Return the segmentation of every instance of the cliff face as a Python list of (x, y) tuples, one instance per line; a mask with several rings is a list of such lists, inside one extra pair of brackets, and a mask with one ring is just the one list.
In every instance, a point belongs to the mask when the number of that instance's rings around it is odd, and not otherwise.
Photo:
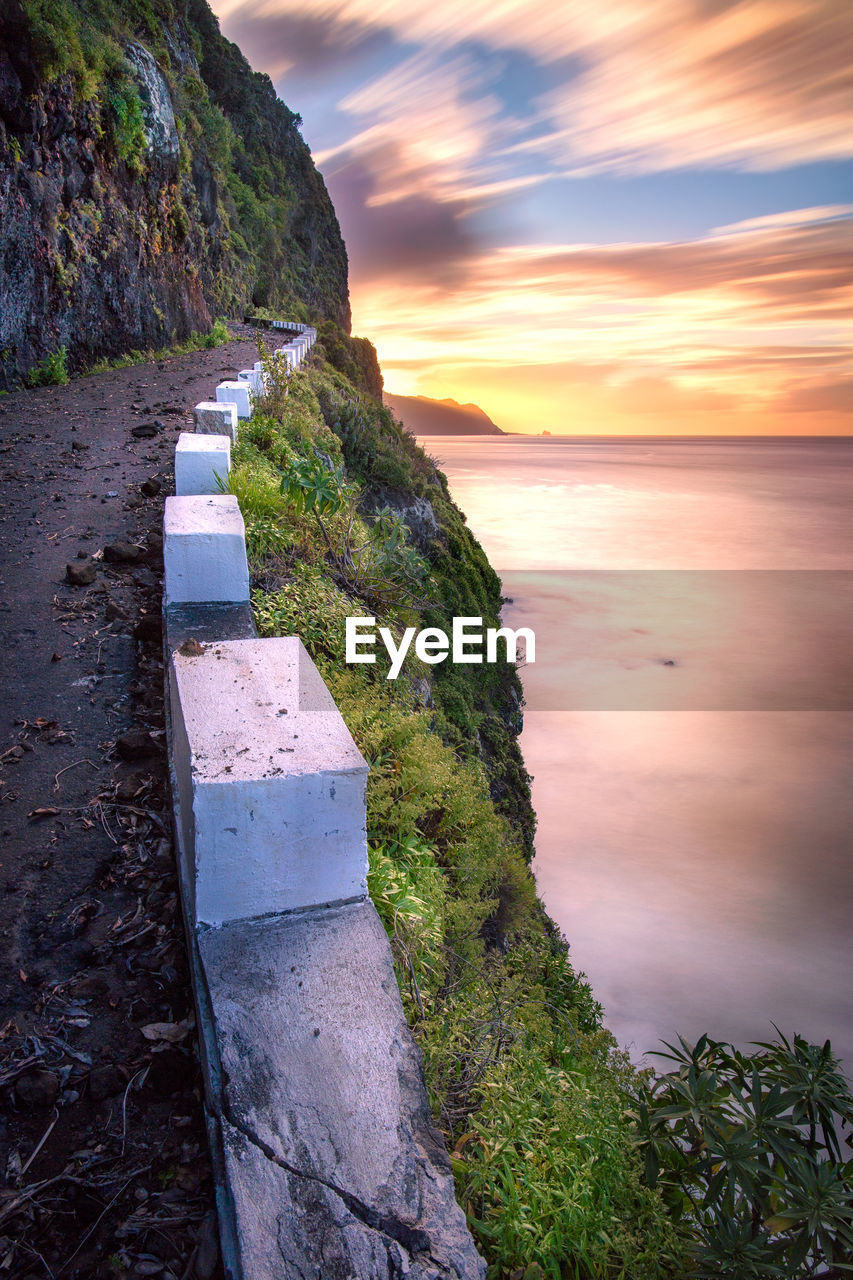
[(205, 0), (152, 0), (151, 4), (100, 0), (4, 0), (0, 22), (0, 387), (13, 387), (41, 360), (65, 347), (70, 370), (131, 349), (158, 346), (208, 328), (216, 314), (236, 315), (253, 306), (287, 312), (296, 318), (350, 327), (346, 253), (333, 207), (298, 130), (299, 118), (277, 99), (269, 78), (253, 73), (238, 49), (223, 38)]

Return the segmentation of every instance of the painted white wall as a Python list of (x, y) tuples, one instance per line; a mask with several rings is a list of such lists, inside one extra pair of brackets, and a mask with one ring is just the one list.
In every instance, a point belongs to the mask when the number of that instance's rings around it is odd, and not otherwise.
[(251, 405), (250, 388), (248, 384), (237, 379), (219, 383), (216, 389), (216, 402), (233, 402), (236, 406), (238, 419), (247, 419), (251, 417), (252, 410)]
[(367, 767), (307, 652), (298, 637), (214, 642), (195, 655), (172, 654), (173, 709), (181, 721), (174, 735), (174, 751), (187, 753), (188, 759), (176, 759), (176, 776), (190, 780), (191, 796), (180, 796), (181, 807), (191, 806), (196, 923), (215, 924), (362, 897), (366, 894), (366, 789)]
[(214, 602), (241, 602), (249, 600), (249, 578), (246, 552), (244, 522), (235, 496), (228, 495), (177, 496), (166, 498), (164, 520), (164, 594), (166, 604)]
[(175, 455), (175, 487), (177, 496), (216, 494), (222, 492), (218, 480), (226, 482), (230, 469), (231, 435), (204, 434), (181, 432), (178, 438)]

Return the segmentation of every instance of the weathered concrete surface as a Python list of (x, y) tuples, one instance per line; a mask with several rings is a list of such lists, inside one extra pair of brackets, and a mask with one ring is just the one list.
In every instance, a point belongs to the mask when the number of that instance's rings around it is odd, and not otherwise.
[(233, 401), (202, 401), (195, 406), (194, 413), (195, 431), (199, 433), (228, 434), (234, 443), (237, 439), (237, 404)]
[(350, 900), (366, 895), (367, 851), (365, 825), (366, 766), (336, 706), (299, 638), (242, 639), (207, 645), (184, 645), (172, 655), (171, 697), (174, 765), (182, 813), (189, 823), (183, 839), (194, 868), (194, 918), (197, 923), (219, 924), (232, 920)]
[(228, 381), (224, 381), (216, 386), (216, 401), (220, 403), (232, 403), (236, 405), (238, 419), (249, 419), (252, 412), (250, 390), (248, 383), (235, 379)]
[(220, 481), (226, 484), (230, 470), (231, 436), (202, 433), (181, 432), (178, 438), (175, 454), (175, 487), (177, 496), (186, 496), (221, 493)]
[(381, 1280), (407, 1276), (415, 1280), (482, 1280), (486, 1272), (455, 1199), (450, 1164), (440, 1136), (431, 1124), (419, 1053), (405, 1022), (384, 930), (371, 902), (259, 921), (239, 922), (199, 932), (198, 942), (220, 1064), (218, 1105), (243, 1274), (249, 1280)]
[(166, 604), (197, 602), (240, 602), (249, 599), (249, 578), (246, 552), (244, 524), (235, 495), (177, 496), (166, 498), (164, 518), (164, 597)]

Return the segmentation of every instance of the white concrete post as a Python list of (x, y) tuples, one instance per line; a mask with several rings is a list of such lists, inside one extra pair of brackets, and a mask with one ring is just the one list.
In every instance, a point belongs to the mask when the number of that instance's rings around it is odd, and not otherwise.
[(232, 401), (206, 401), (198, 403), (195, 407), (194, 412), (195, 431), (201, 433), (228, 434), (234, 442), (237, 438), (237, 404)]
[(175, 456), (175, 486), (177, 496), (216, 494), (222, 492), (217, 479), (226, 483), (230, 469), (231, 436), (182, 432), (178, 438)]
[(262, 373), (255, 369), (246, 369), (240, 371), (237, 375), (238, 381), (245, 382), (250, 388), (253, 395), (259, 395), (263, 393), (263, 380)]
[(214, 924), (361, 898), (366, 894), (367, 853), (365, 824), (367, 767), (315, 667), (298, 637), (214, 642), (195, 655), (173, 653), (172, 714), (175, 730), (175, 767), (182, 811), (192, 815), (190, 883), (194, 883), (194, 923)]
[(249, 578), (246, 552), (244, 524), (235, 495), (174, 496), (166, 499), (164, 521), (164, 594), (166, 604), (218, 602), (240, 603), (249, 600)]
[(246, 382), (236, 380), (226, 381), (219, 384), (216, 389), (216, 400), (221, 403), (232, 402), (237, 405), (237, 415), (239, 419), (249, 419), (252, 413), (250, 393), (250, 388)]

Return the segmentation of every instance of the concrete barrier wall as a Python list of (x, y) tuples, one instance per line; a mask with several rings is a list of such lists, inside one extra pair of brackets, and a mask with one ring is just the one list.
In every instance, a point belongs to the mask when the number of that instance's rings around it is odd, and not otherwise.
[(178, 649), (171, 657), (172, 718), (178, 732), (175, 749), (176, 772), (189, 780), (190, 791), (181, 799), (193, 813), (192, 845), (187, 849), (194, 885), (194, 924), (213, 924), (362, 899), (366, 896), (367, 849), (365, 823), (366, 764), (299, 638), (293, 638), (232, 640), (201, 646), (201, 652), (185, 653)]
[[(359, 1280), (482, 1280), (486, 1272), (454, 1197), (452, 1172), (440, 1135), (432, 1128), (420, 1055), (405, 1021), (386, 935), (367, 894), (366, 794), (367, 766), (299, 637), (258, 639), (251, 615), (244, 528), (236, 498), (218, 491), (228, 476), (231, 444), (264, 382), (258, 364), (216, 387), (216, 400), (195, 406), (196, 433), (182, 433), (176, 452), (176, 496), (167, 499), (164, 520), (164, 616), (169, 754), (181, 889), (197, 1012), (225, 1271), (230, 1280), (349, 1277)], [(284, 350), (290, 370), (300, 367), (317, 334), (305, 328)]]

